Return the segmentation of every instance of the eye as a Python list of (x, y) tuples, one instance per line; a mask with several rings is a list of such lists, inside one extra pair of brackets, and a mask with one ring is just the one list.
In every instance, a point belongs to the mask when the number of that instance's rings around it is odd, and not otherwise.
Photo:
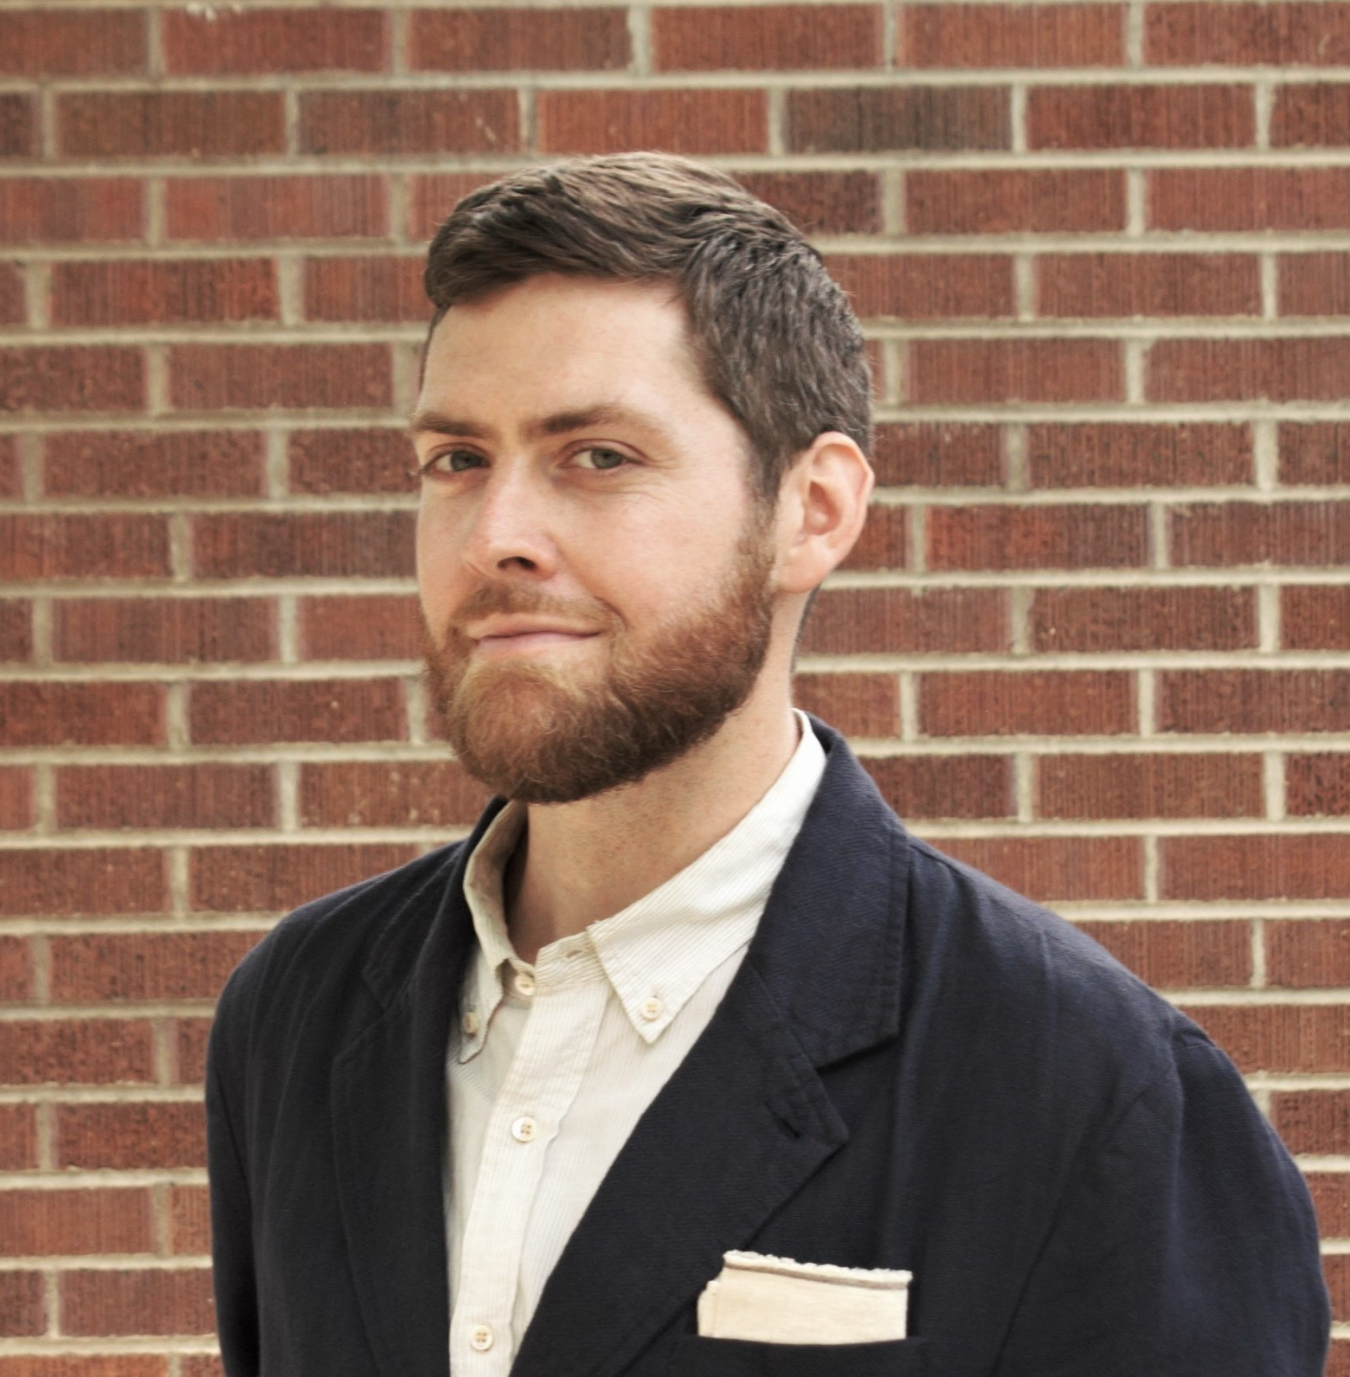
[(604, 471), (616, 469), (630, 462), (628, 455), (618, 450), (601, 446), (591, 446), (576, 452), (574, 459), (578, 466), (585, 469)]
[(453, 448), (437, 452), (418, 468), (418, 472), (422, 477), (435, 474), (458, 473), (482, 466), (485, 462), (481, 454), (465, 448)]

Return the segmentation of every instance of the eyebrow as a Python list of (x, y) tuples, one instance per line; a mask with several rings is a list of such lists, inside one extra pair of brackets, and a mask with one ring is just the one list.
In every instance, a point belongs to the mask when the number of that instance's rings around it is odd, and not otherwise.
[[(527, 439), (535, 439), (566, 434), (598, 426), (632, 424), (664, 436), (667, 432), (659, 422), (644, 414), (616, 404), (598, 404), (594, 406), (558, 412), (528, 422), (524, 428)], [(490, 439), (494, 433), (491, 428), (467, 419), (455, 418), (434, 410), (425, 410), (414, 413), (409, 422), (411, 434), (439, 434), (461, 436), (467, 438)]]

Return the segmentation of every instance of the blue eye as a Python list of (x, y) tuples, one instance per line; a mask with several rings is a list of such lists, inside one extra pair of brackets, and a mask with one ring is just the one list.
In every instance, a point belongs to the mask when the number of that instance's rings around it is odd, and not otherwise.
[(600, 446), (593, 446), (577, 452), (576, 459), (581, 467), (602, 471), (612, 470), (622, 466), (628, 462), (628, 456), (620, 451)]
[(421, 468), (421, 474), (453, 472), (458, 474), (483, 465), (483, 457), (474, 451), (463, 449), (445, 450), (431, 457)]

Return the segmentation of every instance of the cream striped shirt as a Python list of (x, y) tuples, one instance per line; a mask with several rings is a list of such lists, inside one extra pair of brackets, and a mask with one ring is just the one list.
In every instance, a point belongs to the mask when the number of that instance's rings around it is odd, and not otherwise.
[(542, 948), (533, 967), (515, 957), (501, 906), (503, 871), (526, 823), (524, 806), (509, 804), (484, 834), (468, 863), (465, 887), (479, 943), (461, 1001), (461, 1022), (448, 1054), (449, 1153), (446, 1219), (451, 1301), (450, 1361), (456, 1377), (505, 1377), (549, 1275), (602, 1180), (639, 1118), (704, 1030), (737, 970), (823, 773), (826, 755), (801, 714), (799, 746), (777, 781), (738, 825), (684, 870), (619, 913)]

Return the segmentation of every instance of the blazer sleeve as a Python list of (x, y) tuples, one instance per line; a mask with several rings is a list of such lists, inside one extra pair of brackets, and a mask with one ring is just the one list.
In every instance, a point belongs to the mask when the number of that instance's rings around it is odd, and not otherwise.
[(1321, 1377), (1329, 1338), (1329, 1306), (1320, 1266), (1315, 1219), (1302, 1177), (1226, 1056), (1189, 1023), (1174, 1036), (1172, 1071), (1152, 1081), (1081, 1161), (1023, 1291), (995, 1377), (1134, 1377), (1149, 1371), (1174, 1377), (1271, 1377)]

